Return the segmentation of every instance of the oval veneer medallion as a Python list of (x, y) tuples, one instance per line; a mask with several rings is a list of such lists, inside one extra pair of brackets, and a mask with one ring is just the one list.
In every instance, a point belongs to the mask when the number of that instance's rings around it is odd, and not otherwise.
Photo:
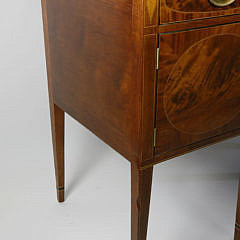
[(215, 35), (200, 41), (189, 48), (180, 58), (170, 73), (164, 92), (164, 110), (169, 122), (179, 131), (191, 134), (198, 134), (205, 133), (218, 128), (230, 122), (240, 111), (240, 36), (228, 34), (222, 35)]

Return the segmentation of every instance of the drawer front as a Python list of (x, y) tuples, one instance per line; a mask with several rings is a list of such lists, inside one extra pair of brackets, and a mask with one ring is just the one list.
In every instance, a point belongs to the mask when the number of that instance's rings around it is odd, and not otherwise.
[(197, 19), (213, 17), (240, 13), (240, 0), (179, 0), (160, 0), (160, 22), (161, 24), (180, 21)]
[[(160, 51), (158, 78), (157, 101), (156, 124), (157, 129), (156, 150), (156, 154), (161, 154), (183, 148), (192, 144), (197, 144), (200, 148), (199, 142), (234, 131), (240, 127), (240, 30), (240, 23), (189, 31), (160, 35), (159, 45)], [(215, 141), (209, 140), (208, 144)]]

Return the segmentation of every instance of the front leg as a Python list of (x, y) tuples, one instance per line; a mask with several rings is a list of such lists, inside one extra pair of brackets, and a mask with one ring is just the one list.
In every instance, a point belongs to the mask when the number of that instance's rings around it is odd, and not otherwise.
[(51, 123), (52, 129), (52, 133), (53, 149), (54, 155), (55, 171), (56, 179), (57, 197), (59, 202), (63, 202), (64, 200), (64, 111), (61, 109), (51, 101), (50, 102)]
[(138, 168), (135, 164), (131, 164), (131, 195), (132, 193), (131, 200), (131, 240), (146, 240), (147, 236), (148, 221), (149, 211), (151, 192), (152, 181), (153, 167), (150, 167), (146, 169), (142, 170), (138, 169)]

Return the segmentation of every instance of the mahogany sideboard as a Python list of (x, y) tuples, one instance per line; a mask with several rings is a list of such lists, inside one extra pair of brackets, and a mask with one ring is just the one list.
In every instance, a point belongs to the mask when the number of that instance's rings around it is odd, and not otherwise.
[[(49, 95), (56, 176), (57, 192), (59, 202), (64, 201), (64, 113), (67, 113), (78, 121), (131, 162), (131, 228), (131, 240), (146, 240), (152, 179), (153, 165), (197, 149), (240, 134), (240, 0), (70, 0), (42, 0), (46, 55), (47, 60)], [(235, 240), (240, 239), (240, 209), (237, 215), (235, 231)]]

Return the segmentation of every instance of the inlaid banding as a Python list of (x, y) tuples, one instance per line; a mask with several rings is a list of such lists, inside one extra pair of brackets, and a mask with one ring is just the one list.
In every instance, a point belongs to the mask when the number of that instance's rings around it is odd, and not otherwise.
[(239, 231), (240, 229), (240, 225), (236, 223), (235, 225), (235, 229), (236, 227)]

